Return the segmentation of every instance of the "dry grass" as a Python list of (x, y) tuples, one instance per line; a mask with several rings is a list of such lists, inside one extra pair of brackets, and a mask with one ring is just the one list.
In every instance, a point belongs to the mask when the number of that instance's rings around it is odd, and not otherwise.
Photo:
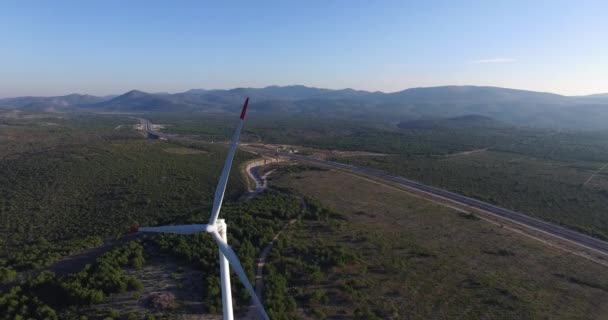
[[(512, 319), (529, 318), (566, 319), (606, 319), (608, 315), (608, 268), (523, 236), (491, 223), (407, 194), (393, 188), (372, 183), (350, 175), (333, 171), (309, 171), (273, 178), (271, 184), (291, 189), (298, 193), (317, 199), (346, 217), (347, 221), (339, 232), (325, 232), (321, 229), (305, 230), (308, 237), (340, 242), (353, 247), (361, 254), (361, 261), (356, 265), (333, 271), (329, 278), (334, 280), (336, 285), (345, 279), (355, 279), (360, 286), (358, 295), (339, 304), (331, 304), (322, 309), (328, 316), (366, 304), (392, 312), (395, 318), (427, 319), (434, 318)], [(306, 234), (296, 229), (290, 235), (301, 238)]]

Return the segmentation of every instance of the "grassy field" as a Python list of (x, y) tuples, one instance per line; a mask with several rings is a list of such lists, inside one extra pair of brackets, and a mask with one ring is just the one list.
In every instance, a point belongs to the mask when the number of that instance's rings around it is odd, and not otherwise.
[(409, 157), (397, 156), (375, 157), (340, 157), (339, 161), (373, 168), (403, 176), (428, 184), (450, 190), (511, 209), (529, 214), (591, 234), (608, 240), (608, 217), (605, 213), (605, 209), (608, 205), (608, 192), (605, 172), (597, 173), (590, 182), (585, 184), (589, 177), (603, 167), (606, 163), (584, 160), (558, 160), (538, 158), (525, 154), (494, 151), (484, 151), (460, 156), (428, 157)]
[[(390, 187), (378, 185), (347, 174), (333, 171), (292, 171), (272, 178), (271, 184), (318, 200), (324, 205), (341, 215), (345, 220), (332, 226), (325, 224), (300, 224), (286, 233), (281, 247), (284, 255), (314, 239), (314, 243), (322, 247), (329, 245), (346, 247), (357, 253), (357, 259), (343, 265), (328, 268), (320, 281), (302, 285), (299, 296), (322, 297), (304, 302), (302, 306), (309, 315), (324, 315), (330, 318), (393, 319), (445, 319), (449, 318), (466, 319), (602, 319), (608, 317), (608, 277), (604, 267), (513, 233), (498, 226), (422, 199), (416, 198)], [(279, 258), (270, 263), (282, 264)], [(288, 279), (298, 279), (292, 275)]]

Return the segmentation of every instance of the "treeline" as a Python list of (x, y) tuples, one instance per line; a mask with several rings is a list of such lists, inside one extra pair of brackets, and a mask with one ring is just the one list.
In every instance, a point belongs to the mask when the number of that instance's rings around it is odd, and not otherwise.
[(84, 319), (77, 315), (78, 307), (91, 305), (103, 301), (106, 296), (113, 293), (127, 291), (141, 290), (143, 286), (139, 280), (125, 272), (125, 268), (141, 269), (145, 263), (144, 250), (140, 243), (132, 241), (122, 248), (118, 248), (99, 257), (94, 265), (86, 265), (82, 271), (72, 275), (60, 277), (48, 271), (43, 271), (15, 286), (0, 296), (0, 319), (59, 319), (61, 315), (76, 319)]
[(62, 257), (80, 252), (86, 249), (99, 246), (103, 244), (101, 237), (96, 236), (92, 236), (81, 239), (74, 239), (63, 242), (52, 243), (42, 237), (32, 243), (23, 245), (20, 249), (14, 252), (4, 260), (0, 260), (0, 265), (4, 265), (18, 271), (22, 271), (39, 268), (56, 262)]

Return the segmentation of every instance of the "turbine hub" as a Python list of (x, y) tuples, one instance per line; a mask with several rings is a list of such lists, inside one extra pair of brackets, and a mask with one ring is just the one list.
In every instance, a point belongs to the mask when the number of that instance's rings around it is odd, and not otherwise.
[(216, 224), (210, 225), (209, 224), (205, 226), (205, 231), (208, 233), (212, 233), (217, 231), (218, 229), (217, 222)]

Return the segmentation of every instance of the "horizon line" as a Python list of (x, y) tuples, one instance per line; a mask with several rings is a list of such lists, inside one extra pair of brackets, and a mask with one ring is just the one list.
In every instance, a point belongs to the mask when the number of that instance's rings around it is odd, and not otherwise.
[(525, 91), (540, 93), (551, 94), (567, 97), (581, 97), (597, 95), (608, 94), (608, 91), (604, 92), (598, 92), (586, 94), (579, 94), (569, 95), (547, 91), (542, 91), (527, 89), (486, 85), (469, 84), (463, 85), (451, 85), (421, 86), (409, 87), (396, 91), (388, 91), (356, 89), (351, 87), (341, 88), (328, 88), (298, 84), (291, 84), (287, 85), (268, 85), (261, 87), (246, 87), (240, 86), (229, 88), (216, 88), (212, 89), (200, 88), (191, 88), (179, 91), (170, 92), (160, 91), (153, 92), (153, 90), (147, 91), (139, 89), (130, 89), (121, 93), (99, 94), (100, 95), (83, 92), (71, 92), (63, 94), (45, 95), (26, 95), (0, 96), (0, 99), (9, 99), (29, 97), (36, 98), (59, 97), (74, 95), (87, 95), (97, 97), (120, 96), (133, 91), (138, 91), (150, 94), (175, 94), (182, 93), (194, 90), (217, 91), (227, 91), (239, 89), (263, 89), (273, 87), (285, 88), (286, 87), (304, 87), (314, 89), (337, 91), (348, 90), (358, 91), (372, 93), (392, 94), (413, 89), (422, 89), (448, 87), (469, 87), (490, 88), (494, 88), (510, 90)]

